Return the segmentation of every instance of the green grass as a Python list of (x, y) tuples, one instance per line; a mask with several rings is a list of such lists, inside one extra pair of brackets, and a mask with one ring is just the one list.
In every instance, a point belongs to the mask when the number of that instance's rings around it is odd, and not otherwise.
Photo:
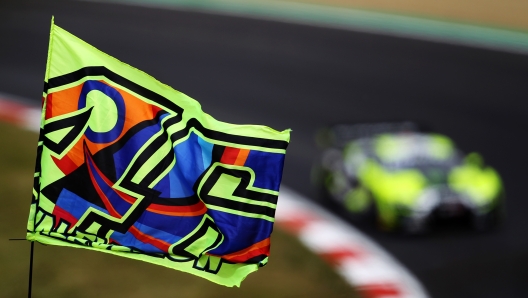
[[(340, 278), (330, 267), (300, 244), (297, 239), (275, 228), (272, 238), (271, 260), (267, 266), (248, 276), (240, 288), (229, 288), (220, 286), (195, 276), (151, 264), (87, 250), (35, 244), (33, 287), (33, 297), (228, 297), (358, 297), (353, 289)], [(0, 201), (2, 205), (0, 211), (0, 297), (26, 297), (27, 287), (30, 243), (26, 241), (8, 241), (9, 238), (24, 238), (31, 195), (33, 170), (38, 136), (33, 133), (21, 130), (7, 124), (0, 123)]]

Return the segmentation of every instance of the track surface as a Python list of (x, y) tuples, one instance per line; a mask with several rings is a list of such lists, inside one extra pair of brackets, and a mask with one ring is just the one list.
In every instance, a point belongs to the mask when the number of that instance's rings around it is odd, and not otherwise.
[(487, 234), (479, 234), (467, 229), (444, 228), (426, 237), (412, 238), (383, 234), (370, 227), (362, 228), (414, 272), (434, 297), (528, 297), (528, 239), (526, 235), (528, 204), (526, 197), (528, 154), (527, 130), (528, 126), (528, 57), (485, 50), (370, 34), (204, 14), (64, 1), (0, 1), (0, 91), (40, 100), (45, 67), (50, 19), (53, 13), (57, 24), (109, 54), (142, 70), (200, 101), (204, 110), (220, 120), (235, 123), (260, 123), (282, 130), (289, 127), (294, 130), (282, 182), (309, 197), (316, 195), (309, 185), (310, 165), (318, 153), (312, 137), (318, 127), (329, 123), (394, 119), (412, 119), (427, 123), (436, 131), (450, 136), (466, 151), (477, 150), (502, 174), (507, 190), (507, 219), (501, 229)]

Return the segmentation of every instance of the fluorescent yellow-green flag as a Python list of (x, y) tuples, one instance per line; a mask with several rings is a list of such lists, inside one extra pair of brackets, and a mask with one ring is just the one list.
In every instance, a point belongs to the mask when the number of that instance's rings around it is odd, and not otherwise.
[(27, 240), (49, 244), (85, 248), (149, 262), (194, 274), (226, 286), (238, 286), (247, 275), (268, 262), (270, 241), (286, 149), (289, 141), (289, 130), (279, 132), (265, 126), (228, 124), (216, 120), (202, 111), (198, 102), (128, 65), (100, 51), (52, 23), (46, 73), (41, 126), (32, 202), (29, 216)]

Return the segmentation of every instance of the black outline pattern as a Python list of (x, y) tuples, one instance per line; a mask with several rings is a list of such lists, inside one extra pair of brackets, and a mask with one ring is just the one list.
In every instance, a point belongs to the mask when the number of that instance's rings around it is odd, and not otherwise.
[[(96, 166), (104, 164), (109, 166), (98, 167), (109, 180), (116, 181), (115, 172), (106, 169), (113, 169), (113, 160), (108, 157), (122, 148), (136, 133), (144, 128), (158, 123), (163, 115), (172, 111), (175, 115), (163, 122), (163, 131), (138, 157), (119, 185), (145, 197), (121, 224), (92, 212), (71, 232), (61, 233), (66, 237), (72, 236), (75, 240), (59, 237), (55, 237), (48, 233), (39, 232), (40, 234), (60, 240), (84, 246), (92, 246), (94, 242), (107, 245), (106, 249), (111, 250), (114, 244), (107, 242), (106, 236), (110, 229), (125, 234), (151, 203), (166, 205), (189, 205), (197, 203), (200, 199), (195, 195), (185, 199), (171, 200), (158, 197), (160, 193), (148, 187), (174, 160), (174, 152), (169, 152), (139, 184), (133, 183), (132, 179), (141, 166), (170, 139), (172, 143), (186, 137), (193, 128), (208, 138), (231, 143), (274, 149), (286, 149), (289, 142), (262, 138), (233, 135), (205, 128), (197, 119), (192, 118), (187, 121), (185, 128), (170, 135), (166, 132), (169, 127), (182, 121), (184, 110), (172, 101), (117, 74), (102, 66), (91, 66), (51, 79), (44, 86), (45, 94), (51, 89), (78, 81), (87, 76), (101, 76), (142, 96), (149, 99), (166, 109), (158, 112), (154, 119), (143, 121), (133, 127), (117, 142), (93, 155), (88, 150), (84, 143), (85, 150)], [(218, 273), (223, 263), (232, 263), (220, 258), (216, 267), (212, 268), (209, 255), (205, 253), (220, 244), (224, 236), (214, 222), (208, 216), (195, 233), (184, 241), (172, 247), (170, 254), (148, 253), (134, 247), (128, 247), (132, 253), (139, 253), (158, 258), (166, 258), (176, 262), (185, 262), (194, 261), (193, 268), (214, 274)], [(242, 178), (233, 195), (259, 201), (277, 204), (277, 196), (248, 190), (251, 174), (246, 171), (216, 167), (202, 187), (201, 193), (202, 200), (207, 204), (220, 206), (241, 211), (274, 217), (275, 209), (268, 207), (249, 204), (227, 200), (208, 195), (209, 191), (223, 173)], [(76, 138), (85, 126), (91, 114), (92, 108), (73, 117), (67, 118), (49, 123), (41, 130), (40, 139), (47, 148), (60, 155)], [(184, 249), (206, 234), (209, 227), (218, 232), (217, 239), (197, 257)], [(38, 206), (38, 197), (33, 196), (32, 201), (36, 208), (35, 217), (41, 216), (40, 221), (34, 223), (34, 228), (38, 227), (47, 216), (51, 217), (55, 225), (51, 232), (56, 232), (57, 228), (66, 223), (68, 231), (71, 224), (60, 218), (57, 224), (56, 217)], [(64, 186), (69, 175), (46, 187), (42, 192), (53, 201), (63, 189), (70, 189)], [(71, 126), (75, 127), (58, 144), (44, 136), (47, 133)], [(34, 185), (35, 192), (40, 196), (40, 162), (43, 145), (38, 146)], [(213, 155), (213, 163), (220, 160), (224, 147), (214, 144)], [(95, 222), (101, 226), (95, 235), (85, 232)], [(261, 255), (244, 262), (250, 264), (259, 263), (268, 256)], [(82, 176), (88, 173), (86, 162), (76, 170)], [(207, 171), (203, 172), (194, 185), (195, 190)], [(79, 233), (90, 236), (91, 240), (86, 237), (79, 239), (74, 238)], [(208, 257), (204, 267), (200, 265), (200, 258)], [(103, 205), (98, 200), (95, 205)], [(180, 260), (175, 256), (183, 256)]]

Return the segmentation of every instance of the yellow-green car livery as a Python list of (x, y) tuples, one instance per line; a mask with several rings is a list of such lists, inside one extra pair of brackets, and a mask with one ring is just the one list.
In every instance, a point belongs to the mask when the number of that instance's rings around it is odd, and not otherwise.
[(324, 150), (321, 160), (314, 166), (313, 177), (323, 191), (322, 197), (328, 198), (335, 203), (353, 219), (362, 219), (374, 214), (380, 227), (386, 230), (398, 229), (411, 234), (423, 233), (429, 229), (431, 221), (439, 218), (468, 217), (476, 229), (485, 230), (494, 226), (500, 217), (504, 192), (500, 176), (494, 169), (484, 164), (480, 155), (476, 153), (462, 154), (448, 137), (438, 134), (417, 132), (414, 125), (410, 123), (379, 123), (381, 124), (343, 125), (334, 127), (326, 131), (325, 139), (330, 145)]

